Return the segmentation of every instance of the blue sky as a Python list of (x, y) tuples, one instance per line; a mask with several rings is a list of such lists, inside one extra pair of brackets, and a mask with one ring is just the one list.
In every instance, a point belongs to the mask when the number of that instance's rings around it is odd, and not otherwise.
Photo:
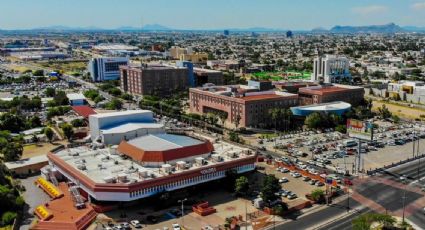
[(23, 29), (56, 25), (90, 27), (114, 28), (122, 26), (134, 26), (139, 27), (143, 24), (161, 24), (172, 28), (187, 29), (210, 29), (233, 28), (263, 27), (285, 29), (310, 29), (318, 27), (328, 28), (337, 25), (358, 25), (385, 24), (391, 22), (402, 25), (425, 26), (425, 0), (0, 0), (1, 11), (0, 16), (0, 29)]

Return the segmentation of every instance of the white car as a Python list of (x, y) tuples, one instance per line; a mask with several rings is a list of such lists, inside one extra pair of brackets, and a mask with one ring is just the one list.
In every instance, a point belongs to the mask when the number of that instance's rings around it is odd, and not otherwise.
[(142, 226), (140, 222), (141, 221), (135, 220), (131, 220), (130, 223), (133, 227), (138, 228), (142, 228)]
[(298, 178), (302, 176), (300, 173), (296, 172), (293, 174), (294, 179), (295, 178)]
[(175, 223), (176, 224), (172, 224), (173, 230), (181, 230), (181, 226), (180, 228), (179, 224)]
[(284, 178), (279, 179), (279, 183), (285, 183), (289, 181), (286, 177), (282, 177)]

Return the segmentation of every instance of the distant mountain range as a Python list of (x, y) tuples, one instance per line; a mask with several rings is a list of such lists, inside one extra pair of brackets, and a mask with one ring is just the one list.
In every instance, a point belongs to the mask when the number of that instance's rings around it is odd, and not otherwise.
[(332, 28), (329, 32), (334, 33), (390, 33), (405, 32), (406, 30), (399, 26), (393, 23), (389, 23), (391, 24), (381, 25), (360, 26), (336, 26)]
[[(310, 30), (295, 30), (295, 32), (302, 32), (306, 33), (310, 32), (317, 33), (387, 33), (410, 32), (425, 32), (425, 27), (407, 26), (402, 26), (392, 23), (384, 25), (353, 26), (342, 26), (338, 25), (328, 30), (324, 28), (320, 27)], [(181, 29), (171, 28), (163, 25), (157, 24), (147, 24), (142, 27), (124, 26), (116, 28), (111, 29), (107, 29), (93, 26), (87, 27), (72, 27), (59, 25), (53, 26), (33, 28), (34, 29), (12, 30), (0, 30), (1, 31), (54, 31), (58, 32), (65, 31), (222, 31), (226, 28), (220, 29)], [(263, 27), (252, 27), (250, 28), (229, 28), (225, 29), (227, 30), (235, 32), (283, 32), (288, 30), (282, 29), (271, 28)]]

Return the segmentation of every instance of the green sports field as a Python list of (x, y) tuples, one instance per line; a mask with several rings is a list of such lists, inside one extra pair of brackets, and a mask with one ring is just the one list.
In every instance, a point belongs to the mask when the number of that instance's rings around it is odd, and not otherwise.
[(311, 75), (311, 72), (288, 71), (287, 71), (277, 71), (273, 72), (264, 72), (254, 73), (252, 76), (259, 79), (260, 80), (271, 80), (275, 81), (284, 80), (297, 80), (310, 79)]

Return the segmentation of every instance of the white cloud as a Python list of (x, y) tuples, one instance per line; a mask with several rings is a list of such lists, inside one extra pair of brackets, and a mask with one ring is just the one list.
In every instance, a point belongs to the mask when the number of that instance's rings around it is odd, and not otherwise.
[(425, 2), (418, 2), (411, 5), (411, 7), (412, 9), (417, 10), (425, 10)]
[(387, 11), (389, 9), (385, 6), (379, 5), (372, 5), (368, 6), (358, 7), (352, 8), (352, 12), (357, 13), (355, 14), (367, 15), (379, 13), (383, 13)]

